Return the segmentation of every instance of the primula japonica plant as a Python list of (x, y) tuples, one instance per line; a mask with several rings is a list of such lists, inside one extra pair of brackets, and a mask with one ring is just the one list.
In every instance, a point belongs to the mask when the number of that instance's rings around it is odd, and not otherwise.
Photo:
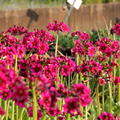
[[(39, 30), (37, 29), (32, 32), (28, 32), (27, 28), (18, 26), (15, 26), (0, 34), (0, 106), (0, 119), (3, 120), (95, 120), (93, 119), (102, 120), (120, 120), (120, 113), (118, 109), (120, 105), (120, 45), (119, 41), (115, 40), (115, 36), (111, 34), (120, 35), (120, 25), (116, 25), (112, 29), (109, 38), (105, 37), (101, 38), (96, 41), (90, 40), (90, 34), (78, 31), (71, 34), (74, 40), (74, 46), (71, 50), (72, 56), (64, 56), (59, 49), (59, 38), (62, 33), (70, 34), (70, 29), (67, 25), (62, 22), (55, 21), (54, 23), (49, 23), (47, 27), (48, 31), (44, 30)], [(53, 53), (51, 49), (55, 51), (54, 54), (50, 54)], [(49, 33), (52, 32), (53, 34)]]

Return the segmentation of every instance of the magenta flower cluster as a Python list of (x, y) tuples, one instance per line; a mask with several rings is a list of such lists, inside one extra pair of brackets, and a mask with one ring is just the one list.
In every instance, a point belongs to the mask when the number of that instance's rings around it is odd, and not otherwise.
[(118, 115), (114, 116), (110, 113), (106, 112), (102, 112), (98, 117), (97, 119), (100, 120), (120, 120), (120, 116), (119, 118)]
[[(80, 60), (81, 58), (81, 63), (77, 64), (74, 59), (64, 56), (65, 55), (51, 56), (49, 55), (51, 48), (54, 49), (55, 47), (54, 45), (56, 38), (54, 35), (49, 32), (50, 31), (56, 32), (57, 34), (60, 32), (70, 32), (70, 28), (62, 22), (55, 21), (54, 23), (49, 23), (47, 27), (48, 31), (46, 30), (41, 30), (37, 29), (30, 33), (25, 27), (18, 26), (10, 27), (7, 31), (0, 34), (0, 82), (0, 98), (4, 100), (10, 100), (14, 101), (16, 105), (22, 108), (26, 108), (29, 117), (33, 117), (33, 98), (32, 87), (35, 86), (35, 91), (37, 102), (37, 116), (38, 120), (39, 120), (46, 114), (49, 116), (56, 117), (57, 115), (58, 120), (65, 120), (67, 117), (67, 115), (74, 116), (85, 116), (81, 108), (85, 109), (89, 104), (94, 104), (91, 95), (91, 88), (87, 87), (86, 82), (90, 82), (94, 79), (96, 83), (102, 85), (112, 82), (117, 86), (120, 81), (120, 77), (114, 77), (112, 73), (114, 68), (119, 66), (118, 65), (115, 60), (120, 56), (120, 48), (119, 41), (106, 38), (102, 38), (95, 42), (92, 41), (89, 34), (78, 31), (71, 34), (72, 37), (77, 39), (74, 42), (74, 46), (71, 51), (73, 56), (79, 55)], [(98, 120), (116, 120), (110, 113), (103, 112), (102, 114), (98, 116)], [(118, 35), (120, 30), (118, 24), (111, 30)], [(78, 79), (82, 76), (82, 80), (78, 80), (78, 82), (77, 83), (75, 79), (74, 75), (78, 75)], [(4, 115), (6, 111), (4, 111), (0, 106), (0, 114)], [(110, 57), (115, 59), (111, 61)]]
[(120, 24), (116, 24), (111, 30), (111, 33), (114, 33), (119, 36), (120, 34)]

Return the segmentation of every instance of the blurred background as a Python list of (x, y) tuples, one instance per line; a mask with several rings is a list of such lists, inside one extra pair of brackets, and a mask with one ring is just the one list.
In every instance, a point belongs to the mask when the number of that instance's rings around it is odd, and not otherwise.
[[(30, 7), (50, 7), (57, 6), (61, 6), (67, 1), (65, 0), (0, 0), (0, 6), (1, 4), (0, 9), (12, 9), (17, 8), (15, 9)], [(83, 4), (88, 4), (103, 3), (116, 2), (120, 2), (120, 0), (83, 0)]]
[[(24, 8), (28, 7), (26, 8), (33, 7), (48, 7), (59, 6), (63, 6), (61, 5), (65, 4), (66, 0), (0, 0), (0, 9), (17, 9)], [(83, 0), (83, 4), (88, 4), (103, 3), (116, 2), (120, 2), (120, 0)]]
[[(0, 31), (1, 31), (5, 30), (14, 25), (26, 26), (27, 27), (31, 30), (35, 29), (36, 28), (41, 29), (45, 29), (47, 24), (50, 22), (55, 21), (53, 20), (63, 21), (69, 10), (69, 7), (67, 7), (66, 0), (0, 0)], [(78, 30), (85, 31), (102, 28), (107, 28), (113, 24), (120, 22), (120, 0), (83, 0), (83, 3), (79, 10), (73, 9), (67, 23), (71, 28), (73, 31)]]

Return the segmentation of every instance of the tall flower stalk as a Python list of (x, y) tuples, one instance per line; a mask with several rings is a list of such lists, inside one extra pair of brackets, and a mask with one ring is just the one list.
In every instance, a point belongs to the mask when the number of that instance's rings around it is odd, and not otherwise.
[(37, 120), (37, 113), (38, 115), (37, 110), (37, 100), (36, 91), (36, 87), (34, 83), (32, 87), (33, 99), (33, 120)]
[(58, 47), (58, 45), (59, 33), (57, 33), (56, 39), (55, 52), (55, 57), (57, 57)]
[[(118, 85), (118, 101), (120, 104), (120, 82)], [(118, 74), (120, 78), (120, 58), (119, 56), (118, 62), (119, 66), (118, 64)]]
[[(15, 102), (13, 100), (12, 105), (12, 120), (15, 120)], [(18, 70), (18, 57), (19, 56), (15, 55), (15, 68), (14, 68), (17, 74)]]
[(105, 102), (105, 98), (104, 100), (105, 95), (104, 97), (105, 87), (105, 85), (103, 85), (102, 88), (102, 110), (104, 113)]
[[(79, 64), (79, 59), (80, 61), (79, 56), (79, 54), (77, 54), (76, 57), (76, 62), (78, 66)], [(76, 83), (79, 83), (79, 74), (76, 74)]]
[(109, 91), (109, 106), (108, 110), (111, 114), (112, 110), (112, 92), (111, 83), (108, 83)]
[(97, 85), (96, 90), (96, 98), (97, 102), (96, 100), (97, 106), (97, 115), (101, 114), (100, 113), (100, 104), (99, 91), (99, 85)]

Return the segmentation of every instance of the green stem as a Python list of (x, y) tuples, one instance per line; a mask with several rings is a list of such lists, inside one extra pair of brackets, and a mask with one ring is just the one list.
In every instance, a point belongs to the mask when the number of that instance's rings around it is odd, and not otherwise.
[(16, 120), (18, 120), (19, 109), (17, 105), (16, 108)]
[[(76, 57), (76, 62), (78, 66), (79, 64), (79, 54), (77, 54)], [(79, 83), (79, 74), (76, 74), (76, 83)]]
[(76, 74), (76, 83), (79, 83), (79, 74)]
[(79, 54), (77, 54), (76, 58), (76, 62), (78, 66), (79, 64)]
[[(80, 81), (82, 84), (83, 78), (82, 73), (80, 71)], [(81, 55), (81, 60), (79, 60), (79, 61), (80, 66), (82, 63), (83, 57)], [(78, 59), (79, 59), (79, 58), (78, 57)]]
[(102, 89), (102, 110), (104, 113), (104, 90), (105, 86), (103, 84)]
[[(117, 85), (113, 84), (113, 98), (115, 98), (116, 92), (116, 86)], [(113, 74), (114, 80), (116, 77), (116, 71), (117, 73), (116, 69), (116, 65), (114, 68)], [(116, 60), (115, 61), (116, 63)], [(119, 88), (119, 87), (118, 86), (118, 88)]]
[(43, 111), (43, 116), (41, 120), (46, 120), (46, 113), (47, 112)]
[(31, 120), (30, 116), (28, 119), (29, 120)]
[(59, 35), (57, 34), (56, 42), (55, 51), (55, 58), (57, 56), (58, 46), (58, 41)]
[(56, 120), (57, 120), (57, 116), (53, 119)]
[[(84, 120), (88, 120), (88, 107), (86, 105), (85, 110), (85, 117), (86, 119)], [(87, 82), (87, 87), (89, 87), (89, 82)]]
[(23, 108), (20, 115), (20, 120), (23, 120), (23, 114), (25, 109)]
[[(7, 113), (7, 101), (4, 101), (4, 109)], [(6, 113), (3, 117), (2, 115), (2, 120), (4, 120), (4, 119), (6, 115)]]
[(118, 85), (118, 103), (120, 103), (120, 82)]
[(71, 79), (69, 74), (68, 79), (68, 87), (70, 88), (71, 87), (71, 83), (70, 79)]
[(79, 120), (83, 120), (83, 119), (79, 114), (78, 119)]
[(88, 120), (88, 114), (87, 105), (85, 108), (85, 120)]
[(13, 100), (12, 105), (12, 120), (14, 120), (14, 118), (15, 114), (14, 116), (15, 110), (15, 102)]
[(108, 83), (109, 89), (109, 106), (108, 110), (111, 114), (112, 110), (112, 94), (111, 85), (112, 84)]
[(71, 117), (69, 113), (67, 116), (67, 119), (65, 120), (71, 120)]
[(9, 103), (10, 101), (7, 102), (6, 114), (6, 120), (8, 120), (8, 116), (9, 110)]
[(61, 74), (61, 79), (60, 80), (62, 85), (63, 83), (63, 76)]
[[(14, 120), (14, 116), (15, 108), (15, 102), (13, 100), (12, 105), (12, 120)], [(19, 56), (15, 55), (15, 66), (14, 67), (16, 68), (14, 68), (17, 74), (17, 65), (18, 57)]]
[[(118, 101), (120, 104), (120, 82), (118, 85)], [(118, 63), (119, 63), (118, 68), (118, 74), (120, 78), (120, 58), (119, 56)]]
[(96, 91), (97, 103), (97, 115), (101, 114), (100, 113), (100, 106), (99, 93), (99, 85), (97, 85)]
[(18, 60), (18, 56), (16, 54), (15, 57), (15, 70), (17, 73), (17, 67), (18, 63), (17, 65)]
[[(79, 115), (78, 118), (78, 120), (84, 120), (82, 116)], [(81, 113), (83, 113), (83, 107), (81, 105), (80, 108)]]
[(0, 107), (2, 103), (2, 99), (0, 99)]
[(62, 103), (62, 97), (61, 100), (59, 102), (59, 107), (61, 111), (62, 109), (62, 105), (63, 101)]
[(37, 120), (37, 104), (36, 91), (36, 86), (34, 84), (32, 89), (33, 91), (33, 120)]

